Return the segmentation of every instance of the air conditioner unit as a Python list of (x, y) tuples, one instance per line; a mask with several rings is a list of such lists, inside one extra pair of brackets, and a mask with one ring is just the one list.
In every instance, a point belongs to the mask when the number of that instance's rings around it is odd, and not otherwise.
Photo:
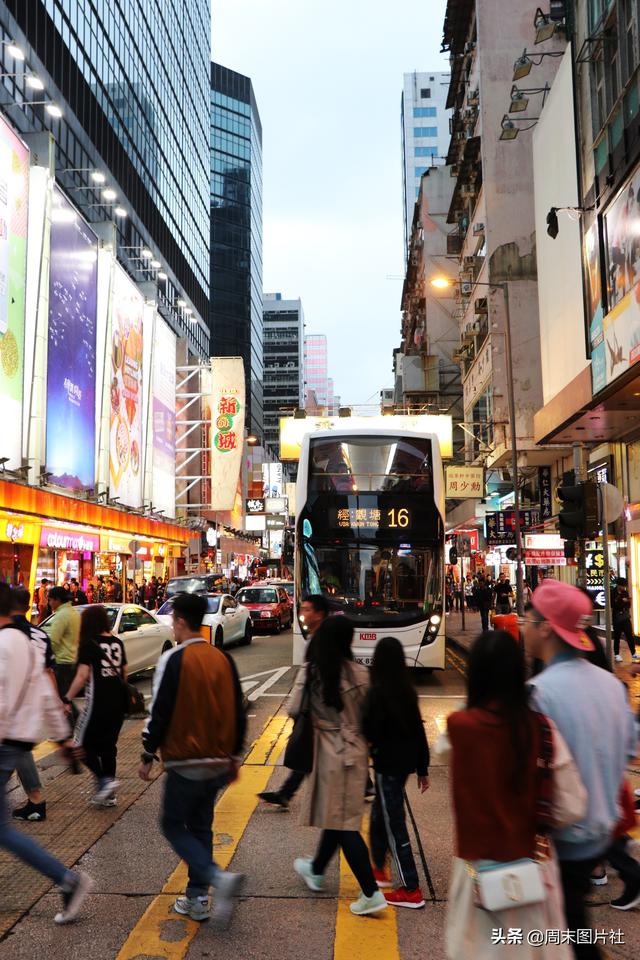
[(474, 336), (476, 336), (480, 334), (482, 325), (480, 321), (476, 321), (471, 324), (470, 325), (472, 329)]
[(486, 297), (482, 297), (475, 300), (474, 308), (476, 315), (486, 316), (488, 313), (488, 306)]
[(463, 184), (460, 189), (460, 193), (461, 197), (466, 198), (470, 197), (475, 196), (476, 192), (475, 186), (472, 184)]
[(469, 106), (479, 106), (479, 88), (475, 88), (474, 90), (469, 93), (467, 100)]
[(474, 271), (478, 266), (479, 258), (475, 256), (471, 255), (472, 256), (465, 256), (463, 259), (463, 269), (470, 271)]
[(460, 285), (461, 294), (464, 296), (470, 296), (474, 285), (470, 282), (462, 282)]
[(477, 110), (473, 108), (467, 108), (464, 112), (464, 119), (467, 121), (475, 121), (477, 117)]
[(477, 222), (473, 224), (472, 232), (474, 236), (483, 235), (485, 231), (485, 224), (482, 222)]

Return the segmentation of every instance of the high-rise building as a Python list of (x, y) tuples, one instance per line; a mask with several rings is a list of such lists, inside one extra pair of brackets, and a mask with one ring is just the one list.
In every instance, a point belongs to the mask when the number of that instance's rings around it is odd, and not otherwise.
[(295, 409), (304, 407), (304, 316), (301, 299), (284, 300), (280, 293), (264, 294), (264, 442), (275, 452), (279, 452), (279, 420), (281, 416), (292, 414)]
[[(4, 78), (0, 99), (15, 128), (23, 135), (51, 132), (55, 141), (55, 179), (92, 225), (111, 218), (116, 224), (116, 254), (135, 282), (150, 284), (144, 293), (158, 301), (158, 310), (198, 356), (209, 356), (208, 312), (210, 263), (209, 172), (209, 140), (210, 0), (177, 0), (140, 4), (115, 0), (110, 5), (62, 0), (7, 0), (0, 4), (0, 67)], [(26, 57), (23, 62), (12, 58), (8, 42), (15, 42)], [(34, 74), (40, 85), (33, 87)]]
[(401, 101), (401, 121), (404, 217), (404, 248), (406, 253), (410, 236), (415, 202), (419, 192), (421, 176), (428, 167), (445, 163), (450, 139), (449, 124), (450, 111), (446, 105), (450, 76), (449, 72), (414, 72), (404, 74)]
[(305, 407), (306, 409), (311, 392), (315, 395), (315, 405), (320, 408), (326, 408), (328, 404), (329, 387), (327, 337), (323, 334), (310, 334), (304, 336), (304, 365), (305, 387)]
[(251, 79), (213, 62), (211, 69), (211, 351), (215, 356), (240, 356), (244, 359), (247, 403), (246, 428), (261, 439), (263, 431), (263, 320), (262, 267), (262, 128)]

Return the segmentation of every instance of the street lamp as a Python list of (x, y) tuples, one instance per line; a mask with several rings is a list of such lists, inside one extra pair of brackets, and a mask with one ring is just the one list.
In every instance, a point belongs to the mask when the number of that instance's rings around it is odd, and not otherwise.
[[(511, 449), (511, 468), (514, 493), (514, 515), (516, 550), (516, 603), (518, 616), (522, 616), (524, 612), (524, 582), (522, 565), (523, 555), (522, 533), (520, 523), (520, 501), (517, 446), (513, 366), (508, 281), (500, 282), (476, 282), (475, 286), (487, 287), (491, 289), (500, 289), (503, 295), (505, 312), (505, 348)], [(434, 277), (430, 282), (434, 288), (442, 290), (454, 285), (457, 281), (453, 281), (445, 277)]]

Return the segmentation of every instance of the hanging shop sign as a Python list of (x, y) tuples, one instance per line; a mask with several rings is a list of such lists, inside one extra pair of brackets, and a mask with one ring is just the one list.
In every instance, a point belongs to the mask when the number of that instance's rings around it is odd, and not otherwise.
[(551, 549), (526, 549), (524, 561), (526, 565), (541, 566), (566, 566), (567, 561), (563, 550)]
[(484, 494), (484, 468), (475, 466), (446, 466), (445, 471), (445, 497), (462, 499), (469, 498), (482, 498)]
[(282, 463), (278, 462), (274, 463), (262, 463), (262, 469), (263, 491), (265, 497), (272, 496), (278, 497), (282, 495), (283, 491), (283, 470)]
[(590, 595), (594, 606), (599, 609), (605, 609), (606, 603), (605, 592), (604, 569), (604, 554), (602, 548), (597, 549), (587, 550), (585, 554), (586, 588)]
[(100, 551), (100, 536), (94, 533), (70, 529), (42, 526), (40, 537), (40, 546), (46, 548), (73, 552), (96, 553)]
[(552, 499), (552, 487), (551, 468), (548, 466), (541, 466), (538, 470), (538, 481), (540, 501), (540, 517), (543, 521), (551, 518), (553, 514)]
[(121, 554), (128, 554), (132, 553), (130, 539), (107, 535), (101, 535), (100, 540), (100, 549), (102, 553)]
[(270, 496), (265, 498), (265, 511), (269, 514), (278, 514), (286, 512), (288, 508), (286, 497), (280, 497)]
[(46, 465), (54, 484), (73, 490), (94, 487), (95, 475), (97, 273), (98, 247), (97, 238), (74, 208), (56, 188), (53, 193), (50, 250), (47, 380)]
[[(485, 519), (487, 543), (491, 546), (502, 545), (513, 545), (515, 541), (515, 516), (513, 510), (487, 513)], [(520, 510), (520, 527), (522, 531), (540, 523), (540, 514), (538, 509)]]
[(260, 515), (265, 513), (265, 498), (250, 498), (245, 500), (245, 511), (247, 515)]
[(212, 428), (211, 459), (212, 478), (211, 489), (211, 510), (216, 511), (233, 510), (242, 460), (245, 407), (245, 381), (243, 359), (236, 357), (213, 357), (211, 361), (212, 389), (211, 406)]
[(10, 468), (21, 464), (21, 434), (24, 368), (26, 265), (27, 253), (29, 151), (4, 119), (0, 119), (0, 400), (3, 416), (2, 455), (8, 458), (6, 466)]
[(266, 516), (266, 530), (280, 530), (284, 529), (285, 525), (285, 520), (283, 517), (273, 516)]
[(33, 544), (38, 542), (39, 536), (39, 529), (36, 524), (27, 523), (17, 519), (2, 521), (0, 528), (2, 532), (0, 539), (14, 543), (20, 543)]

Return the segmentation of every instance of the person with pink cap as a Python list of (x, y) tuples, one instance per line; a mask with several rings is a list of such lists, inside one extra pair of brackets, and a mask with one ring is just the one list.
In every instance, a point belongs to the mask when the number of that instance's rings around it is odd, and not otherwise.
[[(618, 800), (628, 758), (636, 756), (636, 734), (634, 718), (628, 705), (624, 687), (614, 676), (588, 662), (584, 654), (594, 649), (585, 631), (591, 620), (593, 606), (588, 596), (576, 587), (547, 578), (532, 594), (532, 606), (522, 619), (525, 647), (530, 655), (543, 661), (545, 669), (531, 682), (532, 706), (552, 719), (568, 746), (588, 794), (587, 812), (582, 820), (555, 833), (554, 840), (560, 863), (568, 930), (587, 928), (585, 897), (590, 888), (590, 874), (609, 846), (619, 817)], [(593, 960), (602, 956), (596, 944), (574, 944), (574, 954), (581, 960)]]

